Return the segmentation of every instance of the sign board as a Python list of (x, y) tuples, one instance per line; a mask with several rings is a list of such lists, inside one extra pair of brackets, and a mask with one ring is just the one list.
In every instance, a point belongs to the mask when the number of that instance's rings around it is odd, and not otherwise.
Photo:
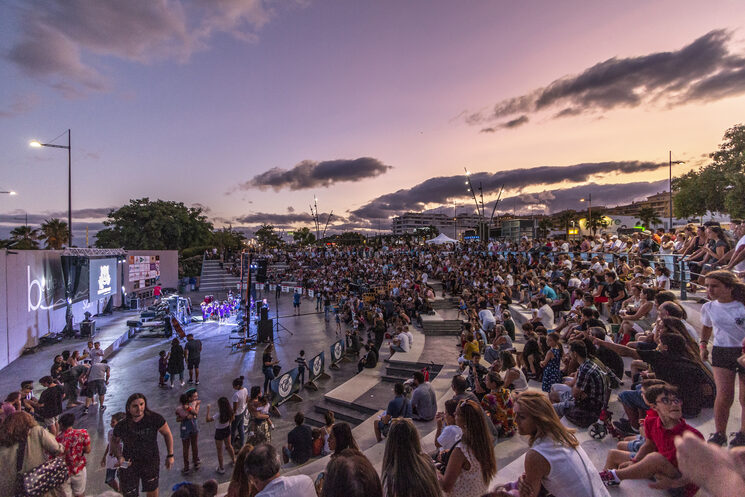
[(271, 292), (275, 291), (276, 287), (276, 285), (274, 284), (269, 284), (269, 291)]
[(568, 230), (568, 234), (571, 235), (577, 235), (579, 231), (578, 228), (571, 228)]
[(324, 373), (325, 359), (325, 353), (322, 351), (316, 356), (310, 359), (308, 363), (309, 381), (313, 381), (317, 379)]
[(308, 292), (308, 296), (311, 298), (313, 298), (315, 294), (314, 290), (313, 289), (309, 289)]
[(273, 405), (280, 405), (290, 399), (299, 388), (298, 382), (299, 372), (297, 368), (294, 368), (286, 372), (271, 381), (270, 388), (274, 395), (272, 401)]
[(330, 345), (331, 363), (334, 364), (338, 363), (342, 358), (344, 354), (346, 343), (344, 339), (342, 339)]
[(294, 288), (294, 293), (297, 293), (302, 294), (303, 292), (303, 288), (299, 286), (298, 286)]
[(111, 295), (117, 293), (117, 287), (118, 266), (116, 258), (108, 258), (104, 259), (90, 259), (89, 272), (89, 301), (95, 301)]

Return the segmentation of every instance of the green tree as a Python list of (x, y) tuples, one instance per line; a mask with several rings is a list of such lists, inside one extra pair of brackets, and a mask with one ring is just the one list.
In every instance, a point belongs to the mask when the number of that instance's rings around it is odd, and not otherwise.
[(549, 232), (553, 227), (553, 221), (549, 218), (543, 218), (538, 222), (537, 229), (537, 233), (539, 237), (547, 237)]
[(710, 154), (711, 163), (707, 165), (676, 178), (673, 183), (675, 214), (680, 217), (703, 216), (707, 211), (716, 212), (727, 212), (733, 217), (745, 217), (745, 163), (745, 125), (739, 124), (727, 129), (717, 151)]
[(257, 240), (260, 244), (266, 247), (274, 247), (280, 244), (281, 240), (280, 236), (276, 232), (273, 225), (268, 224), (264, 224), (254, 233)]
[(138, 250), (181, 250), (193, 246), (208, 245), (212, 239), (212, 225), (202, 213), (202, 208), (187, 207), (180, 202), (157, 200), (151, 202), (148, 197), (143, 199), (131, 200), (129, 204), (110, 212), (104, 225), (108, 227), (98, 232), (96, 246), (100, 248), (120, 248)]
[(572, 210), (566, 210), (556, 214), (554, 217), (555, 222), (560, 229), (564, 230), (564, 234), (568, 236), (568, 233), (573, 221), (577, 220), (577, 213)]
[(302, 246), (308, 245), (314, 243), (316, 240), (316, 238), (309, 228), (303, 227), (293, 232), (293, 240)]
[(10, 233), (11, 248), (21, 250), (34, 250), (39, 248), (39, 244), (38, 242), (40, 235), (39, 230), (26, 225), (15, 227)]
[(659, 217), (654, 209), (650, 207), (644, 207), (639, 210), (637, 217), (640, 223), (644, 228), (648, 229), (651, 227), (662, 223), (662, 221)]
[(605, 216), (604, 212), (598, 209), (592, 211), (586, 222), (586, 228), (590, 230), (593, 234), (596, 234), (597, 230), (603, 228), (608, 227), (609, 223)]
[(64, 245), (68, 243), (68, 227), (67, 223), (57, 218), (53, 218), (44, 221), (41, 225), (41, 239), (45, 241), (47, 250), (48, 249), (60, 250)]
[(362, 234), (354, 232), (345, 232), (337, 236), (337, 240), (336, 240), (339, 245), (349, 246), (360, 245), (364, 243), (366, 239)]
[(214, 230), (212, 234), (212, 245), (221, 252), (219, 253), (228, 254), (239, 252), (242, 250), (246, 237), (242, 232), (232, 229), (232, 227), (231, 227)]

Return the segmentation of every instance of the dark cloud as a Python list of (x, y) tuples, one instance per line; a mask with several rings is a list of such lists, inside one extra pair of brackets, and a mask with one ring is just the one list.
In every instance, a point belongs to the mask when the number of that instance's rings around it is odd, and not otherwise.
[(277, 191), (286, 188), (297, 190), (319, 187), (327, 187), (338, 182), (354, 182), (378, 176), (385, 173), (393, 167), (384, 164), (375, 158), (367, 157), (363, 157), (351, 160), (342, 159), (317, 162), (308, 160), (303, 161), (290, 169), (273, 168), (256, 176), (250, 180), (239, 185), (238, 189), (245, 190), (255, 188), (263, 190), (271, 188)]
[[(68, 217), (67, 211), (57, 211), (42, 213), (28, 213), (23, 210), (18, 209), (4, 213), (0, 213), (0, 224), (23, 225), (28, 218), (28, 224), (33, 225), (37, 227), (47, 219), (58, 218), (66, 222)], [(111, 211), (117, 209), (110, 207), (104, 207), (100, 208), (91, 208), (77, 209), (72, 211), (73, 229), (75, 229), (76, 220), (90, 220), (103, 221)]]
[[(565, 76), (527, 94), (503, 100), (494, 105), (491, 111), (485, 112), (467, 113), (465, 120), (468, 124), (478, 125), (519, 115), (517, 119), (546, 110), (561, 108), (553, 117), (557, 118), (588, 113), (594, 113), (622, 107), (635, 107), (645, 104), (655, 104), (671, 107), (697, 101), (708, 101), (721, 99), (745, 93), (745, 56), (731, 52), (728, 46), (733, 34), (725, 30), (713, 30), (677, 51), (654, 53), (637, 57), (619, 58), (615, 57), (594, 65), (578, 75)], [(504, 128), (498, 125), (493, 131)]]
[[(602, 206), (613, 207), (644, 199), (649, 196), (667, 190), (669, 180), (661, 180), (652, 182), (634, 182), (618, 184), (599, 184), (593, 183), (561, 189), (549, 190), (537, 193), (527, 194), (519, 194), (502, 199), (497, 208), (497, 213), (513, 213), (524, 214), (532, 212), (530, 208), (534, 208), (536, 213), (553, 213), (568, 209), (582, 210), (587, 208), (587, 203), (580, 202), (580, 198), (586, 198), (592, 194), (593, 208)], [(487, 215), (491, 213), (494, 203), (490, 202), (485, 208)]]
[(495, 127), (490, 127), (484, 128), (479, 132), (486, 133), (493, 133), (500, 129), (510, 129), (515, 128), (527, 123), (529, 120), (528, 116), (524, 115), (501, 124)]
[(290, 206), (287, 207), (287, 212), (290, 213), (294, 213), (295, 211), (294, 207)]
[[(619, 162), (584, 163), (567, 166), (545, 166), (501, 171), (493, 174), (484, 172), (472, 174), (471, 180), (476, 189), (481, 184), (485, 192), (497, 193), (503, 184), (510, 190), (517, 190), (536, 185), (547, 185), (565, 182), (583, 182), (600, 175), (613, 175), (651, 171), (668, 165), (663, 163), (636, 161), (623, 161)], [(399, 190), (379, 197), (351, 213), (354, 217), (368, 219), (386, 218), (392, 215), (397, 215), (408, 210), (421, 211), (427, 204), (448, 203), (449, 199), (461, 198), (467, 195), (464, 175), (431, 178), (411, 188)]]
[[(236, 217), (236, 222), (244, 224), (269, 224), (277, 226), (286, 226), (303, 223), (309, 225), (314, 224), (313, 218), (310, 213), (299, 212), (279, 214), (258, 212)], [(329, 213), (319, 213), (319, 217), (324, 223)]]

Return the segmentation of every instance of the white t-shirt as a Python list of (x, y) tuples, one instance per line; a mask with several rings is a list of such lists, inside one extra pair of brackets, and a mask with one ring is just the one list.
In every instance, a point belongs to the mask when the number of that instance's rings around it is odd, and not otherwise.
[(661, 275), (656, 278), (656, 286), (664, 290), (669, 290), (670, 288), (670, 282), (668, 277), (663, 275)]
[[(112, 441), (114, 430), (115, 429), (111, 428), (108, 433), (107, 438), (109, 446), (109, 450), (108, 450), (105, 463), (107, 469), (117, 469), (118, 459), (113, 454), (117, 453), (112, 446)], [(122, 445), (121, 440), (119, 443), (120, 445), (118, 453), (121, 453)]]
[(248, 392), (246, 388), (242, 388), (235, 391), (232, 397), (232, 402), (236, 403), (235, 415), (237, 416), (243, 414), (246, 408), (248, 396)]
[[(735, 271), (741, 272), (745, 271), (745, 260), (743, 260), (743, 261), (737, 264), (734, 268)], [(735, 251), (744, 245), (745, 245), (745, 234), (744, 236), (740, 238), (735, 247)]]
[(460, 440), (462, 436), (462, 432), (461, 428), (456, 425), (446, 425), (443, 429), (440, 435), (437, 440), (441, 447), (445, 451), (449, 451), (453, 446), (456, 442)]
[(704, 304), (701, 311), (701, 321), (702, 325), (713, 328), (713, 345), (720, 347), (740, 347), (745, 337), (745, 305), (738, 301), (734, 301), (724, 304), (717, 301), (711, 301)]
[(543, 325), (548, 331), (554, 329), (554, 312), (548, 304), (546, 304), (537, 309), (537, 316)]
[(306, 475), (295, 475), (293, 476), (281, 476), (274, 479), (260, 492), (255, 497), (318, 497), (312, 479)]

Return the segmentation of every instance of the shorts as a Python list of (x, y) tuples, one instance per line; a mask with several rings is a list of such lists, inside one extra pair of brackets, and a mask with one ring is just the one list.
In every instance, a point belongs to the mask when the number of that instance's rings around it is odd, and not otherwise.
[(159, 485), (159, 461), (156, 460), (149, 463), (143, 464), (135, 464), (126, 468), (120, 468), (119, 473), (120, 493), (125, 497), (139, 497), (139, 493), (138, 484), (143, 492), (152, 492), (158, 489)]
[(190, 419), (181, 422), (180, 429), (180, 437), (182, 440), (186, 440), (199, 433), (199, 429), (194, 419)]
[(618, 398), (621, 403), (626, 406), (632, 407), (642, 411), (646, 411), (649, 407), (644, 400), (640, 389), (636, 389), (634, 390), (627, 390), (623, 391), (618, 394)]
[(54, 416), (52, 417), (43, 419), (43, 425), (45, 428), (49, 428), (55, 424), (58, 423), (59, 417), (60, 416)]
[(630, 459), (634, 459), (638, 451), (645, 442), (645, 437), (640, 436), (636, 439), (628, 442), (627, 450), (631, 453)]
[(293, 306), (297, 308), (300, 307), (300, 302), (293, 302)]
[(711, 361), (712, 366), (725, 369), (736, 372), (741, 374), (745, 374), (745, 369), (738, 364), (737, 360), (742, 354), (742, 347), (723, 347), (715, 346), (712, 348)]
[(230, 426), (228, 426), (228, 427), (216, 429), (215, 431), (214, 438), (216, 440), (225, 440), (230, 438)]
[(200, 358), (193, 359), (189, 358), (187, 362), (187, 368), (190, 370), (195, 368), (199, 368), (200, 362)]
[(87, 396), (88, 398), (92, 398), (96, 395), (102, 396), (106, 394), (107, 388), (104, 380), (91, 380), (86, 384)]
[(70, 475), (69, 479), (64, 482), (61, 487), (66, 497), (71, 497), (85, 494), (87, 473), (86, 469), (84, 466), (76, 475)]
[(108, 469), (107, 467), (106, 472), (105, 479), (105, 483), (109, 483), (115, 480), (116, 480), (118, 468)]

